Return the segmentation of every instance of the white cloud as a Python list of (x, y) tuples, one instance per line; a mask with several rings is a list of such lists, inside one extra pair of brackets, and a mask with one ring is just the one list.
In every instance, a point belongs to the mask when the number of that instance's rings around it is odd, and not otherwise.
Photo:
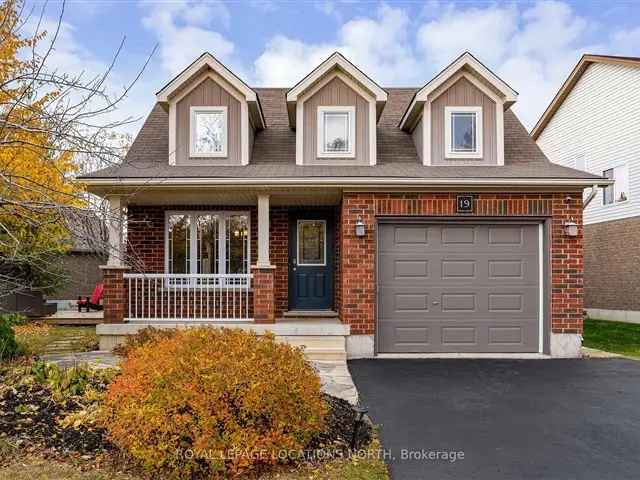
[(261, 85), (278, 86), (292, 86), (334, 51), (339, 51), (379, 83), (396, 84), (416, 81), (412, 76), (416, 72), (418, 66), (408, 36), (409, 18), (404, 10), (382, 5), (378, 9), (374, 18), (360, 18), (351, 20), (342, 25), (335, 40), (331, 43), (309, 44), (279, 34), (269, 41), (264, 51), (255, 62), (255, 72), (256, 82)]
[[(53, 42), (53, 47), (45, 60), (44, 71), (55, 72), (59, 75), (66, 75), (71, 79), (79, 79), (80, 84), (88, 85), (108, 74), (101, 87), (112, 101), (120, 97), (127, 87), (132, 87), (127, 97), (118, 102), (116, 110), (112, 109), (91, 118), (90, 122), (95, 125), (118, 125), (117, 130), (126, 133), (133, 133), (140, 127), (140, 121), (125, 123), (143, 117), (151, 107), (154, 99), (147, 94), (151, 88), (144, 78), (131, 85), (144, 63), (144, 58), (138, 58), (139, 63), (130, 60), (126, 63), (123, 58), (130, 54), (126, 49), (126, 45), (110, 71), (109, 71), (113, 58), (99, 58), (86, 47), (86, 43), (77, 38), (77, 32), (73, 25), (65, 21), (59, 22), (55, 17), (59, 12), (54, 8), (45, 11), (45, 16), (40, 20), (38, 16), (31, 17), (25, 25), (25, 36), (46, 31), (47, 35), (37, 44), (36, 51), (43, 56)], [(74, 88), (65, 92), (64, 101), (80, 103), (88, 94), (79, 88)], [(107, 103), (99, 96), (93, 96), (87, 105), (85, 112), (98, 110), (106, 107)], [(120, 39), (116, 38), (113, 44), (113, 55), (116, 54)], [(57, 37), (54, 37), (59, 26)]]
[(558, 1), (549, 0), (538, 2), (523, 9), (514, 6), (506, 7), (491, 5), (484, 8), (451, 9), (419, 28), (417, 39), (420, 50), (424, 53), (425, 61), (433, 61), (441, 68), (466, 49), (473, 53), (520, 93), (519, 99), (514, 108), (525, 125), (531, 128), (583, 52), (607, 48), (601, 45), (591, 45), (587, 40), (589, 30), (596, 27), (576, 14), (569, 5)]
[(160, 57), (162, 68), (171, 75), (177, 74), (205, 51), (213, 52), (217, 58), (223, 62), (233, 63), (234, 44), (217, 31), (212, 30), (208, 27), (211, 22), (218, 21), (224, 26), (228, 26), (231, 17), (226, 5), (220, 2), (210, 2), (181, 0), (168, 3), (152, 3), (148, 13), (142, 20), (143, 26), (154, 34), (158, 41), (160, 49)]
[(467, 49), (486, 62), (493, 63), (501, 60), (510, 46), (509, 41), (516, 30), (518, 13), (516, 7), (492, 7), (483, 9), (472, 8), (467, 10), (448, 10), (441, 16), (433, 19), (419, 28), (417, 35), (417, 42), (419, 47), (429, 61), (434, 63), (440, 68), (448, 64)]

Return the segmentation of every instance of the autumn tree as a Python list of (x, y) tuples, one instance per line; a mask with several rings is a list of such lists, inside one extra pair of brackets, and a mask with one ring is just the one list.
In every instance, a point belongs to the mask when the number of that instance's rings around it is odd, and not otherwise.
[[(23, 0), (3, 0), (0, 4), (0, 296), (28, 288), (50, 291), (65, 279), (57, 267), (59, 256), (69, 248), (72, 236), (84, 233), (74, 231), (72, 226), (83, 225), (83, 217), (99, 209), (74, 178), (77, 172), (105, 167), (121, 161), (122, 148), (112, 141), (118, 127), (131, 120), (109, 122), (104, 119), (115, 110), (131, 86), (115, 97), (106, 90), (106, 81), (113, 65), (101, 75), (88, 79), (82, 76), (50, 69), (47, 63), (56, 41), (64, 12), (64, 3), (60, 9), (56, 31), (46, 32), (39, 29), (45, 12), (26, 12)], [(102, 241), (89, 233), (87, 241)], [(122, 48), (122, 43), (114, 56), (114, 63)]]

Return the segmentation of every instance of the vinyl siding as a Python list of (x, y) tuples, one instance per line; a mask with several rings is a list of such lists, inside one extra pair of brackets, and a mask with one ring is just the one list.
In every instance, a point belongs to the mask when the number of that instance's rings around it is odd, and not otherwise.
[(415, 127), (412, 133), (413, 142), (416, 148), (417, 154), (420, 160), (423, 161), (423, 119), (421, 118)]
[[(496, 106), (495, 102), (465, 78), (461, 78), (437, 98), (433, 102), (431, 108), (431, 165), (497, 165)], [(446, 106), (481, 106), (483, 121), (483, 159), (454, 159), (445, 157), (445, 110)]]
[(629, 175), (629, 201), (603, 206), (601, 190), (584, 211), (584, 224), (590, 224), (632, 217), (640, 214), (640, 68), (596, 63), (588, 67), (539, 137), (538, 144), (551, 161), (569, 167), (575, 167), (577, 156), (584, 155), (588, 172), (599, 175), (605, 170), (627, 163)]
[[(241, 104), (237, 99), (210, 78), (206, 78), (182, 99), (177, 103), (177, 120), (176, 127), (177, 131), (176, 160), (176, 165), (241, 165)], [(228, 130), (227, 139), (227, 158), (222, 158), (190, 158), (189, 153), (190, 131), (190, 106), (226, 106), (228, 110), (227, 126)]]
[[(369, 104), (367, 100), (351, 88), (339, 78), (334, 78), (304, 102), (304, 136), (303, 140), (304, 152), (303, 164), (310, 165), (369, 165)], [(318, 129), (317, 114), (319, 106), (355, 106), (356, 129), (355, 158), (317, 158), (317, 141)]]

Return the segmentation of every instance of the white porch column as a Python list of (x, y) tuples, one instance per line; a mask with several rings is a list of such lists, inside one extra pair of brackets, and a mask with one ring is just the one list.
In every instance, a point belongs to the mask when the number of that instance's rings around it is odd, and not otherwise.
[(123, 213), (124, 203), (121, 196), (108, 196), (109, 205), (107, 217), (106, 221), (108, 230), (108, 256), (107, 267), (120, 267), (124, 266), (124, 258), (125, 254), (124, 247), (123, 229), (124, 225), (124, 218)]
[(267, 268), (271, 267), (269, 255), (270, 217), (269, 219), (269, 195), (265, 194), (260, 194), (258, 197), (258, 258), (256, 264), (257, 268)]

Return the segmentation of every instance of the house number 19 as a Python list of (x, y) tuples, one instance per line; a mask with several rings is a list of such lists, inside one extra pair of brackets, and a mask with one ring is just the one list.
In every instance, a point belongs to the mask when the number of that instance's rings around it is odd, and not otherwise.
[(457, 213), (473, 213), (473, 208), (474, 204), (472, 195), (457, 195)]

